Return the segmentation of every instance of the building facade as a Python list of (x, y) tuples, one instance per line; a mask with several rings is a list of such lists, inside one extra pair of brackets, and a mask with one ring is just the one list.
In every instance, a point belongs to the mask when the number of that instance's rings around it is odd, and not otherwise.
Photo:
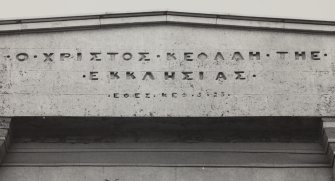
[(335, 22), (304, 20), (161, 11), (155, 12), (110, 14), (83, 16), (10, 20), (0, 21), (0, 155), (1, 161), (0, 180), (7, 181), (22, 180), (26, 181), (41, 180), (121, 181), (126, 180), (202, 180), (271, 180), (328, 181), (333, 180), (335, 121), (335, 55)]

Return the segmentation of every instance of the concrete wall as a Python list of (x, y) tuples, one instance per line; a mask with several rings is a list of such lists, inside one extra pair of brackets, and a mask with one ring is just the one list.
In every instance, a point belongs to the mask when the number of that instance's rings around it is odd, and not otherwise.
[(2, 167), (0, 170), (0, 179), (3, 181), (34, 181), (38, 180), (59, 181), (67, 180), (76, 181), (134, 181), (132, 180), (145, 181), (205, 181), (209, 180), (214, 181), (233, 181), (242, 180), (257, 181), (261, 180), (276, 181), (297, 181), (332, 181), (331, 169), (323, 168), (156, 168), (144, 167), (140, 168), (132, 167)]
[[(292, 32), (201, 26), (160, 24), (162, 25), (144, 25), (112, 27), (94, 30), (84, 30), (56, 32), (11, 34), (0, 36), (0, 116), (7, 116), (165, 116), (206, 116), (210, 117), (223, 116), (335, 116), (334, 92), (335, 88), (334, 76), (335, 36), (331, 34)], [(174, 79), (170, 78), (174, 71)]]

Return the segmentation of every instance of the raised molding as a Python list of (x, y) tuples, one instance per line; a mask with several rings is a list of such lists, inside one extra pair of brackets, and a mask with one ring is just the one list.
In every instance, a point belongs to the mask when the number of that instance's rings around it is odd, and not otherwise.
[(153, 12), (121, 13), (78, 16), (58, 17), (23, 19), (0, 20), (0, 33), (3, 34), (11, 33), (55, 31), (87, 29), (99, 29), (104, 27), (137, 24), (187, 24), (211, 26), (246, 28), (269, 29), (283, 31), (295, 31), (327, 33), (335, 33), (335, 21), (329, 21), (307, 20), (296, 19), (276, 18), (239, 16), (216, 14), (190, 13), (184, 12), (162, 11), (154, 11)]

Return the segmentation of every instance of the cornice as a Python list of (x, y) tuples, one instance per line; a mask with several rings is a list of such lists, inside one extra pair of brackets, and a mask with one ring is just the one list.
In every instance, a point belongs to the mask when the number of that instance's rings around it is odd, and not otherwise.
[(285, 31), (297, 31), (310, 32), (331, 33), (335, 33), (335, 21), (326, 21), (310, 20), (294, 19), (259, 17), (228, 15), (214, 14), (194, 13), (167, 11), (153, 11), (151, 12), (121, 13), (108, 14), (88, 15), (76, 16), (58, 17), (23, 19), (0, 20), (0, 33), (4, 34), (16, 33), (50, 31), (76, 30), (85, 29), (97, 29), (115, 26), (132, 25), (155, 24), (182, 24), (208, 26), (221, 27), (229, 27), (253, 29), (263, 29)]

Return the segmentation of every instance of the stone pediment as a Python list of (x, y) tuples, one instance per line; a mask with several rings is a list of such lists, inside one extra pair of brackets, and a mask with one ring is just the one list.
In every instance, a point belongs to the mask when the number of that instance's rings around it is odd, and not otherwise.
[(110, 116), (143, 117), (152, 116), (186, 117), (277, 116), (334, 116), (335, 108), (334, 92), (335, 88), (334, 75), (335, 67), (334, 62), (335, 50), (334, 38), (335, 22), (223, 15), (170, 12), (159, 12), (112, 14), (85, 16), (12, 20), (0, 20), (0, 101), (0, 114), (5, 117), (18, 116)]

